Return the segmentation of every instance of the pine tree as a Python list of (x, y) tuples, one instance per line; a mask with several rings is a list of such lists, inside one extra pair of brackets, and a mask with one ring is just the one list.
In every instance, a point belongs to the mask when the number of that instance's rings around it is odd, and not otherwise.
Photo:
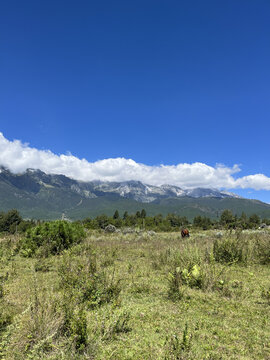
[(142, 209), (141, 212), (141, 218), (145, 218), (146, 217), (146, 213), (145, 209)]

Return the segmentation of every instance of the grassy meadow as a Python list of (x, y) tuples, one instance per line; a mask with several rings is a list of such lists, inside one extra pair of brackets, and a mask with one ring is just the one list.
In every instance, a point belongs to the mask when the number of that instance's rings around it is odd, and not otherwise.
[(216, 230), (202, 231), (191, 230), (190, 238), (181, 239), (180, 233), (161, 233), (147, 232), (107, 234), (101, 231), (89, 231), (83, 241), (56, 255), (50, 255), (40, 252), (29, 258), (17, 248), (21, 240), (19, 235), (2, 236), (0, 240), (0, 359), (12, 360), (45, 359), (127, 359), (133, 360), (160, 359), (270, 359), (270, 233), (265, 230), (234, 232)]

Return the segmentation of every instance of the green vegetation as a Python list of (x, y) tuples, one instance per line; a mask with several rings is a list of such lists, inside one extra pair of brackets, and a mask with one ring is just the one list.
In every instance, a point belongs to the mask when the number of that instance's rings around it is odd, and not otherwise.
[[(60, 221), (39, 224), (22, 234), (3, 233), (0, 239), (0, 359), (18, 360), (39, 359), (63, 360), (82, 359), (104, 360), (109, 359), (129, 360), (218, 359), (270, 359), (270, 281), (270, 233), (268, 229), (255, 230), (238, 228), (234, 230), (231, 225), (235, 219), (225, 212), (223, 230), (203, 230), (192, 226), (190, 238), (181, 239), (179, 231), (154, 233), (149, 231), (105, 233), (99, 226), (107, 223), (105, 216), (85, 222), (88, 227), (86, 237), (80, 224)], [(179, 230), (178, 218), (173, 216), (159, 217), (159, 223), (140, 211), (134, 215), (136, 226), (146, 229), (166, 222)], [(130, 215), (126, 212), (124, 220), (115, 210), (113, 221), (130, 222)], [(97, 230), (90, 228), (100, 220)], [(25, 251), (30, 251), (32, 257), (25, 257)]]
[(33, 256), (39, 249), (39, 254), (42, 254), (43, 256), (47, 256), (61, 253), (62, 251), (71, 247), (72, 245), (77, 244), (86, 236), (84, 229), (82, 225), (77, 223), (71, 223), (64, 221), (57, 220), (59, 221), (47, 222), (43, 223), (31, 228), (27, 230), (25, 235), (20, 242), (20, 252), (22, 256), (29, 257)]
[(112, 217), (110, 217), (105, 214), (99, 215), (94, 218), (86, 218), (81, 222), (89, 229), (105, 229), (110, 224), (114, 225), (116, 228), (131, 227), (147, 230), (153, 230), (159, 232), (179, 231), (179, 227), (183, 227), (191, 225), (196, 228), (205, 230), (214, 229), (255, 229), (259, 227), (261, 223), (270, 224), (270, 219), (265, 219), (261, 220), (259, 216), (255, 214), (250, 215), (249, 217), (243, 212), (240, 217), (233, 214), (230, 210), (226, 209), (222, 212), (220, 217), (214, 220), (204, 216), (195, 216), (193, 220), (193, 224), (191, 224), (186, 217), (171, 213), (164, 217), (161, 213), (153, 216), (147, 216), (146, 210), (142, 209), (141, 212), (137, 210), (136, 214), (129, 214), (126, 210), (121, 218), (117, 209)]
[[(193, 226), (194, 228), (206, 230), (213, 229), (257, 229), (262, 223), (266, 226), (270, 225), (270, 219), (264, 218), (262, 221), (257, 214), (253, 214), (248, 217), (244, 212), (239, 216), (233, 214), (230, 210), (226, 209), (222, 212), (220, 217), (214, 220), (204, 216), (195, 216), (192, 225), (186, 217), (178, 215), (174, 213), (170, 213), (166, 216), (159, 214), (152, 216), (148, 216), (146, 210), (142, 209), (134, 214), (130, 214), (126, 210), (121, 218), (119, 211), (115, 209), (114, 215), (110, 217), (105, 214), (98, 215), (94, 218), (87, 217), (81, 222), (87, 229), (105, 229), (109, 224), (113, 225), (117, 228), (125, 228), (129, 227), (144, 230), (153, 230), (159, 232), (164, 232), (179, 231), (179, 227)], [(22, 233), (26, 232), (26, 238), (23, 243), (29, 242), (27, 247), (35, 251), (35, 248), (41, 246), (40, 241), (43, 243), (49, 237), (51, 242), (59, 242), (59, 244), (51, 244), (51, 246), (60, 247), (56, 252), (61, 251), (69, 246), (68, 243), (74, 243), (74, 237), (82, 237), (82, 228), (79, 221), (74, 226), (69, 223), (57, 221), (43, 224), (41, 220), (35, 221), (23, 220), (18, 211), (14, 209), (4, 213), (0, 213), (0, 232), (17, 233)], [(58, 240), (55, 239), (58, 233), (62, 234)], [(38, 222), (39, 226), (35, 226)]]
[(82, 222), (88, 229), (104, 229), (107, 225), (111, 224), (118, 228), (129, 227), (135, 227), (141, 229), (153, 230), (158, 231), (178, 231), (180, 226), (185, 226), (189, 224), (189, 222), (186, 217), (182, 217), (178, 215), (174, 214), (169, 214), (165, 217), (161, 214), (153, 216), (147, 216), (146, 210), (142, 209), (141, 211), (137, 211), (136, 214), (129, 214), (126, 210), (121, 218), (117, 209), (112, 217), (110, 217), (105, 214), (100, 215), (93, 219), (89, 218), (84, 219)]
[(17, 210), (15, 209), (11, 209), (13, 210), (9, 210), (6, 214), (5, 212), (0, 212), (0, 232), (8, 232), (13, 234), (16, 232), (24, 232), (29, 228), (34, 225), (34, 221), (29, 221), (23, 220), (21, 216)]

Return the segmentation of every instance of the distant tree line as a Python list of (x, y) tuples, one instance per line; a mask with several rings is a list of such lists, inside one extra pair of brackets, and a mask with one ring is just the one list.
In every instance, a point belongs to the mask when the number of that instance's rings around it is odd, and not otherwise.
[(160, 214), (152, 216), (147, 216), (146, 212), (144, 209), (133, 214), (129, 214), (126, 210), (121, 218), (117, 209), (112, 217), (110, 217), (104, 214), (98, 216), (92, 219), (90, 218), (83, 219), (83, 224), (90, 229), (103, 229), (110, 223), (118, 228), (125, 227), (139, 227), (147, 230), (164, 231), (178, 231), (180, 227), (190, 226), (204, 230), (225, 228), (228, 229), (234, 229), (238, 228), (245, 229), (254, 229), (259, 227), (263, 223), (270, 226), (270, 219), (261, 219), (256, 213), (248, 216), (243, 212), (240, 216), (235, 215), (229, 210), (224, 210), (218, 219), (213, 219), (203, 216), (195, 216), (192, 223), (188, 221), (187, 216), (181, 216), (171, 213), (166, 216)]
[(91, 218), (87, 218), (82, 221), (85, 226), (90, 229), (104, 229), (107, 225), (111, 224), (118, 228), (127, 227), (138, 227), (142, 229), (150, 230), (163, 231), (170, 231), (179, 230), (179, 227), (186, 226), (190, 223), (185, 216), (181, 216), (174, 214), (168, 214), (165, 218), (162, 214), (158, 214), (153, 216), (147, 216), (145, 209), (140, 210), (142, 211), (138, 211), (134, 214), (129, 214), (126, 210), (121, 218), (117, 209), (112, 217), (110, 217), (104, 214), (98, 216), (92, 219)]
[[(88, 217), (83, 220), (78, 222), (82, 223), (87, 229), (105, 229), (107, 225), (112, 224), (117, 228), (130, 227), (136, 227), (141, 229), (168, 232), (171, 231), (179, 231), (179, 228), (189, 226), (196, 228), (205, 230), (212, 229), (234, 229), (238, 228), (245, 229), (256, 229), (263, 223), (266, 225), (270, 225), (270, 219), (262, 219), (256, 214), (248, 216), (243, 212), (240, 216), (235, 215), (229, 210), (224, 210), (218, 219), (213, 219), (203, 216), (195, 216), (192, 223), (188, 221), (187, 217), (170, 213), (166, 216), (159, 214), (152, 216), (148, 216), (144, 208), (134, 214), (129, 214), (126, 210), (121, 217), (117, 209), (112, 216), (108, 216), (104, 213), (93, 218)], [(43, 221), (24, 220), (16, 209), (13, 209), (7, 212), (0, 212), (0, 232), (15, 233), (23, 233), (28, 229)]]
[(234, 229), (238, 228), (243, 229), (255, 229), (259, 227), (263, 223), (266, 225), (270, 225), (270, 219), (261, 219), (257, 214), (253, 214), (249, 216), (242, 212), (241, 216), (234, 215), (231, 210), (224, 210), (218, 220), (214, 220), (207, 217), (199, 216), (194, 217), (193, 222), (193, 226), (199, 228), (206, 230), (213, 228), (221, 228)]

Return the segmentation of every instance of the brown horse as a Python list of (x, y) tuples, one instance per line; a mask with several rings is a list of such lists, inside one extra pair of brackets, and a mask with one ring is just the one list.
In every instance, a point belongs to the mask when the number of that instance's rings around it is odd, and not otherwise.
[(182, 238), (187, 237), (189, 237), (190, 236), (189, 231), (189, 230), (185, 228), (186, 229), (182, 229), (181, 232), (181, 234)]

